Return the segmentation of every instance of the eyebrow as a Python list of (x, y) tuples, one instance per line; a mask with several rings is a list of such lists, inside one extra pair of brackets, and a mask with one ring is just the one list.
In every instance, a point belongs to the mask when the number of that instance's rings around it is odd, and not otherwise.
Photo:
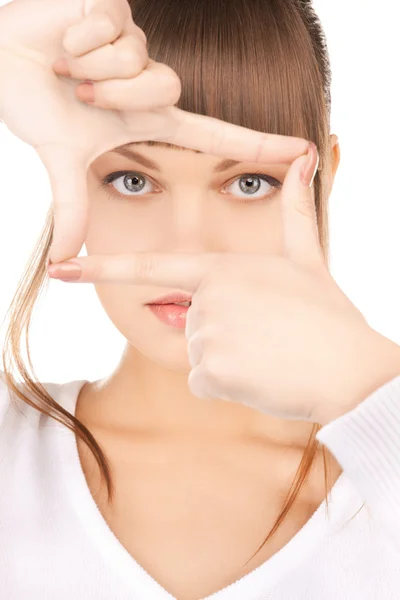
[[(146, 157), (140, 153), (132, 149), (132, 146), (140, 144), (151, 147), (164, 147), (176, 151), (184, 151), (189, 150), (197, 154), (204, 154), (204, 152), (185, 148), (164, 142), (149, 141), (151, 142), (138, 142), (124, 145), (114, 149), (111, 151), (133, 160), (147, 168), (155, 170), (160, 172), (162, 169), (158, 163)], [(214, 167), (213, 172), (216, 173), (220, 173), (240, 164), (240, 161), (229, 159), (223, 159)]]

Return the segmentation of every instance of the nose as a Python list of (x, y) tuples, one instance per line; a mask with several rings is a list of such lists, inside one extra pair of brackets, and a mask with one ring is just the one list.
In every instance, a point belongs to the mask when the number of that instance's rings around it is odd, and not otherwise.
[(169, 239), (165, 240), (169, 251), (186, 253), (187, 252), (197, 253), (212, 252), (212, 246), (210, 238), (210, 218), (209, 211), (212, 207), (207, 191), (193, 186), (180, 186), (179, 191), (176, 187), (173, 192), (169, 206), (168, 216), (166, 217), (165, 232)]

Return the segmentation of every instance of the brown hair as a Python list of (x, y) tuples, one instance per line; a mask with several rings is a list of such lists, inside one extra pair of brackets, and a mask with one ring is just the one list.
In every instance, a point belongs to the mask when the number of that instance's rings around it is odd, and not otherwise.
[[(149, 55), (153, 60), (167, 64), (175, 70), (182, 82), (182, 93), (177, 106), (184, 110), (213, 117), (259, 131), (301, 137), (315, 142), (320, 152), (320, 168), (315, 179), (317, 219), (321, 246), (329, 266), (329, 250), (327, 192), (324, 181), (324, 171), (330, 168), (331, 152), (330, 144), (331, 80), (330, 62), (323, 30), (310, 0), (136, 0), (130, 0), (133, 20), (146, 33)], [(109, 503), (113, 501), (115, 491), (108, 461), (93, 435), (80, 421), (54, 401), (37, 379), (30, 375), (21, 357), (22, 336), (25, 329), (28, 364), (34, 376), (29, 350), (29, 329), (35, 304), (48, 279), (46, 265), (53, 232), (53, 213), (51, 208), (40, 238), (21, 279), (8, 311), (10, 318), (3, 351), (3, 358), (6, 383), (22, 400), (68, 427), (87, 444), (93, 453), (107, 486)], [(305, 481), (319, 446), (315, 436), (322, 426), (315, 423), (294, 481), (284, 503), (281, 513), (266, 539), (256, 552), (265, 544), (276, 531), (291, 508)], [(38, 401), (37, 405), (16, 387), (16, 381), (11, 373), (13, 366), (23, 379), (26, 387)], [(327, 509), (327, 450), (322, 446)]]

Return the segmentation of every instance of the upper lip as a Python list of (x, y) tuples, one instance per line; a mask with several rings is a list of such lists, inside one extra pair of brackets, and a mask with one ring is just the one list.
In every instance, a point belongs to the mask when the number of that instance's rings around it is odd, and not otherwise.
[(175, 292), (168, 294), (158, 298), (146, 304), (167, 304), (187, 302), (187, 301), (192, 302), (192, 295), (190, 294), (179, 292)]

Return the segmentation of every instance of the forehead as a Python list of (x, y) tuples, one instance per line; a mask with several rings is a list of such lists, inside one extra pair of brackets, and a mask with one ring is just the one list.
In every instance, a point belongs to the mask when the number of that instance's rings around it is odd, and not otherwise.
[(151, 141), (133, 142), (122, 146), (122, 148), (126, 147), (139, 146), (145, 146), (150, 147), (163, 148), (178, 151), (186, 151), (191, 152), (197, 154), (205, 154), (201, 151), (187, 148), (175, 145), (170, 143), (159, 141), (155, 141), (149, 140)]
[[(114, 152), (133, 159), (147, 167), (156, 170), (161, 170), (161, 166), (156, 161), (144, 156), (138, 152), (138, 149), (143, 146), (161, 148), (167, 149), (179, 152), (189, 152), (193, 154), (205, 155), (205, 153), (201, 151), (193, 149), (190, 149), (165, 142), (155, 141), (143, 141), (141, 142), (132, 142), (116, 148), (112, 151)], [(213, 171), (215, 173), (220, 173), (240, 164), (240, 161), (225, 158), (221, 160), (214, 166)]]

